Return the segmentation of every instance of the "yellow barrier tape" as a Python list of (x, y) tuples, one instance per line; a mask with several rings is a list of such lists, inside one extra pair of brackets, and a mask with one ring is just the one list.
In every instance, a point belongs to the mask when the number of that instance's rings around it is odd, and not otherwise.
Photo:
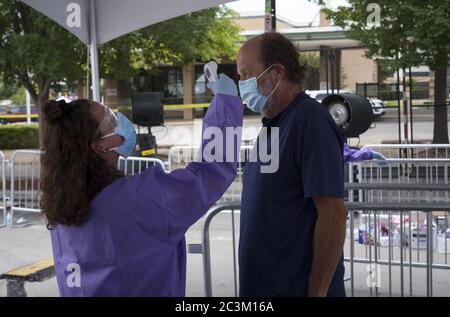
[(145, 150), (141, 152), (142, 156), (148, 156), (152, 155), (156, 153), (155, 149), (148, 149), (150, 150)]
[(164, 110), (175, 110), (184, 109), (203, 108), (207, 108), (211, 105), (208, 103), (202, 103), (200, 104), (190, 104), (172, 105), (164, 105)]
[[(186, 109), (203, 108), (207, 108), (211, 105), (208, 103), (203, 103), (199, 104), (190, 104), (170, 105), (164, 105), (163, 108), (165, 110), (181, 110)], [(6, 114), (4, 115), (0, 115), (0, 119), (25, 119), (29, 116), (26, 114), (20, 114), (14, 115), (10, 114)], [(40, 116), (37, 114), (31, 114), (30, 117), (34, 119), (34, 118), (38, 118)], [(120, 110), (114, 107), (113, 112), (117, 112)]]
[[(18, 119), (22, 118), (26, 119), (28, 116), (25, 114), (20, 114), (16, 115), (0, 115), (0, 119), (4, 118), (5, 119)], [(38, 114), (31, 114), (30, 117), (33, 118), (38, 118)]]

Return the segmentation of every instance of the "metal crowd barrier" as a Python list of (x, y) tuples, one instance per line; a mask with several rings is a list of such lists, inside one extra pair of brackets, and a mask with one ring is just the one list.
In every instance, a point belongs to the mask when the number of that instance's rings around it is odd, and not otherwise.
[(7, 205), (6, 207), (7, 202), (6, 197), (7, 199), (6, 190), (6, 163), (4, 154), (0, 150), (0, 188), (1, 192), (0, 199), (1, 199), (0, 204), (0, 211), (3, 214), (2, 221), (0, 224), (0, 228), (6, 226), (6, 213)]
[[(389, 159), (386, 161), (365, 161), (358, 163), (349, 163), (349, 182), (366, 183), (382, 183), (387, 186), (400, 183), (408, 184), (429, 185), (447, 185), (450, 189), (450, 159)], [(392, 190), (384, 193), (383, 189), (367, 191), (364, 197), (361, 188), (358, 192), (352, 191), (350, 193), (355, 195), (354, 200), (368, 202), (378, 200), (387, 202), (402, 201), (423, 201), (427, 202), (436, 201), (440, 201), (450, 203), (449, 195), (449, 191), (420, 192), (413, 190), (406, 192)]]
[[(424, 203), (411, 201), (401, 202), (350, 202), (346, 204), (349, 211), (349, 223), (346, 244), (344, 251), (345, 261), (350, 263), (350, 294), (355, 297), (355, 283), (359, 284), (357, 289), (361, 290), (363, 282), (369, 278), (370, 282), (366, 282), (366, 290), (365, 295), (376, 296), (383, 295), (394, 296), (433, 296), (433, 272), (438, 271), (437, 275), (442, 279), (450, 279), (450, 266), (448, 260), (448, 254), (450, 250), (450, 232), (448, 224), (450, 207), (449, 203), (435, 202)], [(397, 190), (449, 191), (448, 185), (419, 185), (392, 184), (389, 186), (381, 184), (356, 184), (347, 188), (356, 188), (366, 190)], [(359, 270), (355, 277), (355, 264), (364, 264), (370, 274), (363, 270)], [(450, 294), (448, 290), (438, 292), (441, 297)], [(415, 287), (416, 284), (422, 284), (426, 287)]]
[[(352, 177), (345, 187), (349, 194), (346, 204), (349, 214), (347, 226), (347, 235), (344, 251), (346, 267), (349, 271), (346, 278), (348, 295), (355, 296), (433, 296), (437, 291), (437, 295), (450, 295), (450, 288), (442, 290), (441, 284), (435, 281), (450, 279), (450, 265), (449, 261), (450, 245), (450, 204), (448, 197), (450, 190), (448, 172), (450, 168), (450, 160), (403, 160), (395, 159), (384, 162), (370, 161), (352, 164), (362, 176), (354, 182)], [(205, 296), (212, 296), (212, 272), (210, 227), (214, 217), (228, 210), (231, 217), (231, 233), (232, 254), (228, 257), (233, 260), (229, 267), (233, 268), (233, 282), (234, 295), (238, 296), (238, 285), (237, 281), (238, 269), (236, 250), (238, 232), (235, 216), (240, 208), (239, 202), (215, 205), (206, 215), (203, 226), (202, 245), (191, 246), (191, 253), (202, 253), (203, 257), (205, 288)], [(226, 264), (220, 263), (222, 273)]]
[[(169, 150), (168, 159), (168, 163), (169, 171), (172, 171), (177, 168), (182, 168), (186, 167), (190, 163), (199, 160), (199, 146), (174, 146)], [(219, 203), (238, 201), (240, 201), (242, 190), (242, 186), (243, 164), (249, 159), (250, 152), (253, 148), (253, 145), (242, 145), (240, 151), (239, 163), (236, 177), (233, 182), (227, 190), (225, 194), (220, 198)]]
[[(421, 205), (393, 204), (367, 205), (359, 203), (352, 204), (346, 203), (349, 211), (348, 232), (344, 254), (350, 254), (343, 259), (350, 265), (350, 276), (345, 279), (350, 283), (348, 295), (353, 296), (433, 296), (433, 286), (436, 280), (448, 280), (450, 276), (450, 267), (448, 260), (450, 237), (447, 233), (438, 239), (440, 246), (436, 245), (434, 238), (435, 230), (431, 227), (425, 227), (426, 234), (405, 226), (401, 224), (399, 237), (391, 234), (384, 236), (376, 227), (383, 222), (379, 219), (381, 215), (377, 209), (389, 209), (387, 226), (391, 231), (395, 222), (394, 217), (402, 220), (411, 216), (412, 210), (418, 207), (427, 211), (420, 214), (425, 214), (428, 223), (432, 223), (433, 214), (430, 210), (443, 210), (447, 220), (450, 216), (450, 205)], [(231, 230), (232, 252), (229, 257), (233, 268), (233, 288), (234, 296), (238, 296), (238, 263), (237, 259), (238, 231), (235, 224), (237, 211), (241, 208), (239, 203), (218, 204), (209, 211), (204, 221), (201, 247), (196, 246), (196, 252), (190, 253), (201, 253), (203, 258), (205, 294), (208, 297), (213, 296), (210, 229), (213, 218), (224, 211), (230, 211), (232, 228)], [(355, 219), (359, 219), (360, 223), (367, 223), (375, 231), (370, 233), (370, 241), (355, 242)], [(354, 211), (359, 211), (364, 208), (365, 220), (361, 220), (362, 215), (355, 216)], [(444, 263), (437, 263), (436, 258), (445, 258)], [(222, 271), (227, 264), (221, 261), (220, 266)], [(437, 294), (444, 297), (449, 294), (442, 291)], [(417, 261), (414, 256), (426, 258)], [(361, 239), (362, 233), (358, 234), (356, 239)], [(434, 275), (441, 277), (433, 280)], [(417, 232), (423, 237), (417, 238)], [(194, 249), (191, 244), (190, 249)], [(415, 287), (417, 283), (420, 287)]]
[(407, 159), (405, 158), (414, 159), (420, 158), (425, 159), (436, 159), (441, 158), (446, 159), (450, 159), (450, 144), (370, 144), (363, 147), (364, 148), (370, 148), (378, 152), (382, 153), (385, 157), (389, 159), (400, 158)]
[(14, 214), (16, 211), (31, 212), (41, 212), (39, 204), (40, 200), (39, 187), (40, 165), (40, 159), (41, 151), (37, 150), (19, 150), (12, 153), (11, 164), (11, 189), (10, 198), (11, 206), (10, 210), (12, 219), (14, 220)]
[(118, 165), (118, 169), (124, 172), (125, 175), (133, 175), (138, 174), (150, 167), (157, 165), (161, 166), (162, 169), (165, 170), (165, 167), (163, 161), (157, 158), (132, 157), (124, 158), (119, 156)]
[[(40, 205), (40, 193), (39, 189), (40, 167), (40, 156), (42, 152), (37, 150), (17, 150), (12, 155), (10, 167), (4, 159), (3, 153), (0, 152), (0, 185), (2, 189), (0, 211), (3, 211), (3, 219), (0, 227), (5, 226), (7, 209), (8, 203), (10, 206), (9, 211), (14, 224), (14, 216), (17, 211), (37, 213), (41, 212)], [(159, 159), (153, 158), (130, 157), (126, 158), (120, 157), (118, 161), (118, 168), (123, 171), (125, 175), (133, 175), (155, 165), (160, 165), (164, 170), (164, 163)], [(10, 192), (9, 197), (6, 191), (6, 185), (8, 181), (6, 174), (7, 169), (10, 168)]]

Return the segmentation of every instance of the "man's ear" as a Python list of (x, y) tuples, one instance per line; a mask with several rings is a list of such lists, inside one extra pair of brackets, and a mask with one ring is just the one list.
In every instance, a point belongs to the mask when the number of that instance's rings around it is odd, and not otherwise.
[(100, 154), (104, 153), (104, 149), (98, 142), (94, 141), (95, 142), (92, 142), (90, 146), (92, 151), (94, 151), (94, 153), (99, 154)]
[(286, 77), (286, 73), (285, 68), (283, 65), (279, 64), (277, 68), (275, 69), (277, 69), (276, 74), (277, 78), (277, 82), (281, 81), (282, 80)]

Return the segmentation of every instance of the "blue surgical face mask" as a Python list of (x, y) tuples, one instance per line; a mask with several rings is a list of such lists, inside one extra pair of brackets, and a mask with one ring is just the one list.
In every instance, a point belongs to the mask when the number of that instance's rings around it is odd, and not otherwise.
[(239, 81), (239, 88), (242, 101), (245, 102), (250, 109), (255, 112), (262, 113), (269, 99), (273, 94), (278, 87), (280, 81), (273, 90), (268, 96), (264, 96), (260, 94), (257, 81), (259, 78), (269, 70), (270, 70), (273, 65), (272, 65), (257, 77), (254, 77), (243, 81)]
[(114, 135), (118, 135), (123, 136), (124, 140), (123, 144), (118, 147), (110, 149), (114, 151), (122, 157), (127, 158), (131, 153), (135, 147), (136, 143), (136, 134), (134, 126), (131, 122), (126, 116), (121, 113), (117, 113), (117, 125), (113, 133), (107, 134), (101, 138), (106, 138)]

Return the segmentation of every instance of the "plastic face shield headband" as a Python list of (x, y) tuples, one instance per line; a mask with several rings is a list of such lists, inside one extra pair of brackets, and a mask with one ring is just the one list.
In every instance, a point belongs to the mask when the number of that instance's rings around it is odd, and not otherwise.
[(104, 118), (100, 124), (97, 134), (99, 135), (99, 138), (104, 139), (115, 135), (119, 135), (123, 138), (123, 142), (115, 147), (109, 149), (106, 151), (114, 151), (122, 157), (127, 158), (132, 152), (135, 147), (136, 143), (136, 134), (135, 129), (132, 123), (126, 116), (119, 112), (117, 115), (113, 113), (111, 109), (105, 106), (105, 114)]
[(109, 107), (105, 106), (103, 106), (104, 110), (104, 117), (97, 130), (96, 135), (101, 138), (105, 138), (115, 134), (115, 129), (116, 129), (118, 125), (118, 121), (117, 117), (114, 113)]

